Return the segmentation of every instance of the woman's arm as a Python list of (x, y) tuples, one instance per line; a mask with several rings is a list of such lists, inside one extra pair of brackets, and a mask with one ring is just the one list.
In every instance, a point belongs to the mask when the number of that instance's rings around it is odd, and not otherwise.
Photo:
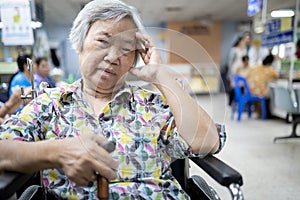
[(195, 100), (181, 88), (175, 79), (168, 71), (164, 69), (160, 69), (157, 75), (156, 80), (154, 84), (160, 91), (167, 100), (175, 119), (178, 130), (181, 135), (190, 145), (193, 153), (202, 154), (214, 153), (218, 150), (219, 144), (219, 136), (215, 124), (208, 114), (204, 110), (201, 106), (199, 106)]
[(176, 80), (161, 63), (159, 51), (155, 48), (151, 39), (138, 33), (136, 35), (137, 39), (145, 46), (145, 49), (138, 47), (141, 56), (146, 65), (143, 69), (131, 69), (131, 73), (142, 80), (154, 83), (167, 100), (175, 119), (179, 132), (184, 139), (188, 142), (192, 149), (192, 152), (198, 154), (205, 154), (217, 152), (219, 145), (219, 136), (215, 124), (208, 114), (195, 102), (193, 98), (180, 87)]
[(66, 175), (73, 181), (80, 185), (85, 185), (90, 181), (96, 180), (95, 172), (99, 172), (103, 176), (109, 179), (113, 179), (116, 178), (116, 174), (114, 170), (112, 170), (117, 168), (117, 164), (112, 158), (100, 145), (101, 145), (108, 141), (102, 136), (91, 134), (83, 134), (83, 136), (58, 140), (51, 140), (35, 142), (28, 142), (12, 140), (0, 140), (0, 171), (14, 171), (26, 173), (31, 173), (43, 169), (56, 168), (63, 169)]
[(90, 133), (89, 130), (83, 129), (80, 136), (76, 137), (61, 139), (52, 139), (41, 141), (48, 126), (51, 120), (52, 111), (47, 109), (52, 107), (50, 103), (52, 101), (46, 93), (40, 95), (35, 100), (30, 102), (19, 114), (11, 117), (0, 128), (0, 171), (13, 171), (29, 173), (43, 169), (56, 168), (63, 169), (68, 178), (80, 185), (84, 185), (88, 182), (96, 179), (95, 172), (98, 172), (105, 177), (109, 179), (115, 178), (116, 174), (113, 169), (117, 167), (112, 157), (100, 146), (108, 141), (102, 136)]

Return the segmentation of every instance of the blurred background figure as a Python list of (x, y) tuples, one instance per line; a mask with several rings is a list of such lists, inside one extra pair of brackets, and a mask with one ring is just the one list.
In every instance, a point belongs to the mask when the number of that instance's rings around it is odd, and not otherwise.
[[(241, 58), (242, 61), (240, 65), (236, 65), (233, 67), (236, 67), (232, 70), (232, 74), (237, 75), (239, 75), (246, 78), (248, 74), (250, 68), (249, 65), (249, 56), (245, 55)], [(232, 80), (230, 82), (230, 89), (228, 93), (228, 99), (229, 103), (228, 103), (230, 106), (234, 98), (235, 92), (234, 88), (235, 86)], [(244, 85), (241, 85), (242, 91), (244, 91), (243, 86)]]
[(246, 55), (247, 55), (247, 51), (246, 44), (242, 39), (242, 37), (239, 37), (234, 44), (229, 53), (228, 64), (228, 69), (227, 76), (230, 80), (230, 76), (232, 75), (232, 70), (237, 66), (242, 65), (242, 57)]
[(236, 68), (239, 66), (243, 65), (242, 61), (242, 57), (246, 55), (248, 55), (248, 51), (250, 47), (251, 37), (251, 36), (250, 32), (245, 32), (240, 38), (239, 36), (231, 49), (229, 53), (228, 64), (228, 74), (227, 76), (229, 79), (232, 74), (232, 70)]
[(56, 86), (62, 86), (67, 84), (67, 82), (63, 81), (64, 73), (64, 71), (60, 68), (56, 67), (51, 70), (49, 76), (50, 74), (50, 76), (53, 80), (55, 82)]
[(34, 75), (35, 87), (38, 89), (41, 82), (46, 82), (48, 83), (50, 88), (52, 88), (56, 86), (56, 84), (54, 80), (49, 76), (50, 72), (50, 66), (46, 58), (44, 57), (39, 57), (35, 59), (36, 66), (36, 70)]
[(249, 66), (249, 57), (250, 56), (246, 55), (242, 57), (242, 64), (240, 65), (235, 66), (235, 68), (233, 70), (233, 74), (235, 74), (245, 77), (247, 77), (250, 67)]
[[(269, 83), (274, 80), (276, 80), (279, 76), (279, 72), (272, 67), (272, 64), (274, 60), (274, 55), (270, 54), (263, 60), (263, 64), (252, 68), (249, 71), (247, 76), (247, 80), (251, 94), (259, 96), (264, 96), (266, 100), (267, 118), (271, 118), (270, 105), (270, 98)], [(255, 104), (255, 110), (261, 115), (260, 110), (261, 112), (260, 106), (259, 104)]]
[(25, 54), (25, 50), (23, 46), (19, 45), (16, 47), (17, 55), (20, 56)]
[(27, 58), (31, 59), (31, 55), (25, 54), (21, 55), (19, 55), (17, 59), (18, 71), (14, 74), (12, 76), (9, 82), (8, 93), (9, 91), (9, 96), (11, 96), (15, 87), (30, 87), (31, 85), (30, 77), (30, 73), (28, 69), (27, 62)]
[(221, 84), (223, 84), (224, 89), (227, 94), (229, 93), (231, 89), (230, 85), (230, 81), (227, 76), (228, 72), (228, 65), (226, 65), (222, 67), (221, 72), (221, 77), (222, 81)]
[[(8, 90), (8, 94), (9, 98), (11, 98), (13, 94), (13, 90), (14, 90), (17, 88), (21, 88), (21, 87), (25, 88), (27, 87), (31, 87), (30, 73), (28, 69), (27, 60), (27, 58), (31, 59), (31, 55), (27, 54), (20, 54), (17, 59), (18, 71), (14, 74), (12, 76), (9, 82)], [(16, 113), (20, 111), (20, 110), (25, 106), (21, 104), (18, 110), (17, 108), (14, 113)]]
[(249, 50), (249, 66), (252, 67), (257, 65), (261, 65), (263, 60), (266, 56), (270, 54), (270, 51), (268, 47), (265, 47), (261, 46), (261, 41), (256, 39), (257, 40), (253, 40), (252, 44)]
[[(0, 106), (0, 126), (5, 120), (5, 119), (9, 117), (9, 115), (10, 115), (16, 112), (22, 105), (22, 104), (26, 104), (30, 102), (30, 100), (23, 101), (21, 98), (21, 90), (19, 87), (15, 87), (12, 94), (8, 100)], [(24, 92), (26, 95), (31, 93), (31, 87), (26, 87), (28, 88), (24, 88)]]
[(233, 46), (230, 50), (228, 58), (227, 72), (226, 76), (227, 78), (227, 82), (230, 82), (228, 90), (227, 88), (228, 98), (228, 105), (231, 105), (233, 99), (234, 93), (233, 83), (231, 81), (231, 76), (233, 73), (234, 75), (233, 70), (238, 68), (243, 65), (242, 57), (248, 55), (248, 51), (250, 47), (251, 37), (251, 36), (250, 32), (245, 32), (241, 35), (243, 36), (238, 37)]

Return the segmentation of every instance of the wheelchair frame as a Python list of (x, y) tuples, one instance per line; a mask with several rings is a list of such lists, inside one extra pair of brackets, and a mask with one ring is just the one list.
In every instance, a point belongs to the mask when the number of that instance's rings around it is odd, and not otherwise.
[(189, 177), (189, 159), (192, 161), (204, 171), (212, 178), (216, 181), (221, 185), (227, 187), (229, 190), (233, 200), (243, 200), (244, 198), (241, 188), (243, 184), (243, 180), (241, 174), (237, 171), (213, 155), (209, 155), (204, 158), (195, 157), (191, 157), (188, 159), (179, 159), (172, 163), (171, 165), (173, 172), (174, 177), (178, 180), (184, 190), (188, 193), (192, 200), (196, 200), (200, 199), (207, 200), (214, 200), (219, 198), (213, 198), (205, 183), (203, 185), (203, 179), (196, 175)]
[[(203, 183), (201, 183), (199, 176), (195, 176), (189, 177), (189, 159), (191, 160), (203, 170), (216, 181), (223, 186), (227, 187), (231, 194), (233, 200), (244, 200), (243, 193), (241, 187), (243, 184), (243, 180), (241, 174), (231, 167), (225, 163), (214, 156), (211, 155), (204, 158), (195, 157), (187, 159), (179, 159), (172, 163), (171, 165), (174, 177), (178, 180), (182, 187), (190, 196), (192, 200), (200, 199), (203, 200), (213, 200), (219, 198), (213, 198), (209, 195), (210, 191), (208, 191), (206, 187), (203, 187)], [(0, 175), (0, 199), (10, 199), (15, 196), (17, 191), (21, 189), (23, 185), (27, 183), (31, 178), (33, 174), (25, 174), (13, 172), (6, 172)]]

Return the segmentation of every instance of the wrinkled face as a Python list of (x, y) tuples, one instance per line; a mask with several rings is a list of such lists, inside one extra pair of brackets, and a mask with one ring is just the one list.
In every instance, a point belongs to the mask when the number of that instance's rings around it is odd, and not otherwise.
[(50, 68), (49, 63), (45, 60), (41, 60), (40, 64), (36, 67), (37, 72), (43, 77), (44, 77), (48, 76), (50, 72)]
[(136, 27), (134, 23), (131, 19), (126, 17), (116, 23), (112, 20), (103, 21), (99, 20), (92, 24), (87, 34), (83, 45), (83, 49), (79, 54), (79, 60), (81, 73), (85, 84), (89, 87), (98, 90), (113, 90), (118, 81), (126, 74), (133, 64), (135, 56), (136, 42), (135, 35), (136, 31)]

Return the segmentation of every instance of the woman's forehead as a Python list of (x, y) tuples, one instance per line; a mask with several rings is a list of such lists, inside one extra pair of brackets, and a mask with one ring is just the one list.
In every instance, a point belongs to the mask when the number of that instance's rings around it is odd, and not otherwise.
[(117, 36), (115, 35), (123, 36), (123, 37), (135, 35), (135, 34), (137, 31), (138, 30), (133, 21), (129, 18), (124, 18), (118, 21), (112, 20), (108, 20), (102, 21), (104, 20), (99, 20), (93, 23), (91, 27), (91, 28), (95, 34), (99, 34), (104, 35), (108, 37)]

